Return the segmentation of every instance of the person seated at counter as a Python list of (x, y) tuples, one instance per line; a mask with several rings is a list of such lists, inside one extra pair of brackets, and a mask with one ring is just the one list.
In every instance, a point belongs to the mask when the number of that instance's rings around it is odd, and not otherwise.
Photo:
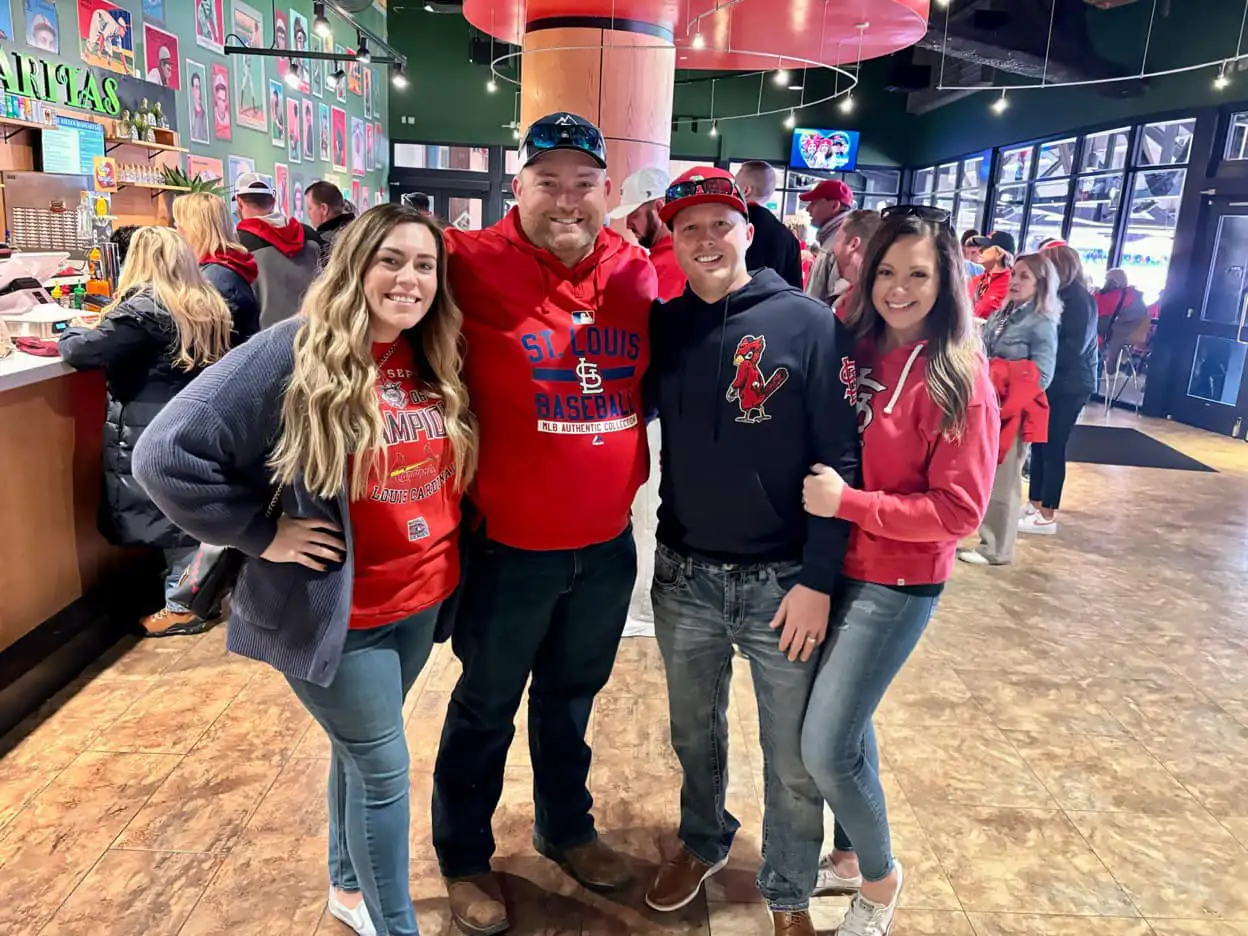
[(199, 544), (176, 527), (148, 497), (131, 474), (131, 455), (143, 431), (163, 408), (203, 369), (225, 355), (230, 346), (233, 321), (225, 302), (203, 277), (193, 251), (173, 229), (162, 227), (141, 227), (133, 235), (114, 301), (103, 310), (97, 327), (71, 327), (59, 338), (58, 349), (65, 362), (78, 369), (103, 369), (107, 383), (103, 460), (104, 490), (100, 513), (101, 532), (113, 545), (161, 547), (168, 569), (165, 579), (165, 608), (141, 621), (146, 635), (156, 637), (203, 632), (208, 626), (172, 597)]

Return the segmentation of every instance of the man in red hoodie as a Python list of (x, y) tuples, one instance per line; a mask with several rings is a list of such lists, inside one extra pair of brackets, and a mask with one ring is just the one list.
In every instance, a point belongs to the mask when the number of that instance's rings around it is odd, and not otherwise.
[(528, 726), (534, 777), (535, 847), (587, 888), (609, 892), (630, 881), (629, 865), (597, 838), (587, 784), (591, 751), (584, 738), (594, 698), (610, 677), (637, 570), (629, 510), (649, 466), (640, 387), (649, 359), (648, 314), (657, 291), (655, 271), (645, 253), (605, 226), (608, 193), (605, 143), (596, 126), (573, 114), (560, 113), (536, 120), (519, 148), (520, 170), (512, 186), (518, 205), (495, 226), (477, 233), (448, 229), (449, 283), (464, 316), (465, 376), (480, 429), (480, 464), (472, 491), (465, 580), (452, 642), (464, 669), (448, 708), (434, 775), (433, 838), (455, 921), (468, 934), (495, 934), (509, 927), (503, 896), (489, 865), (495, 846), (491, 828), (519, 704), (529, 684)]
[(662, 169), (644, 168), (630, 175), (623, 184), (620, 205), (609, 215), (614, 221), (623, 218), (640, 245), (648, 251), (658, 279), (659, 298), (662, 302), (674, 299), (684, 291), (687, 279), (675, 256), (673, 239), (670, 230), (660, 220), (659, 213), (664, 204), (663, 195), (670, 181)]
[(260, 308), (260, 326), (264, 328), (290, 317), (299, 311), (304, 295), (320, 269), (321, 241), (313, 229), (276, 211), (276, 193), (268, 179), (253, 171), (239, 176), (235, 191), (235, 199), (241, 220), (237, 227), (240, 242), (254, 256), (259, 274), (252, 285)]

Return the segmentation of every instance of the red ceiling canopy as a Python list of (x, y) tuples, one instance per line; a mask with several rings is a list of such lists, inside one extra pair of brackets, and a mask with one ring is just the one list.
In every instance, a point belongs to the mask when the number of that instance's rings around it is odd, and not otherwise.
[[(831, 65), (854, 63), (859, 59), (859, 23), (870, 23), (862, 33), (862, 59), (869, 59), (901, 50), (915, 44), (926, 32), (931, 0), (717, 0), (600, 0), (464, 0), (464, 15), (473, 25), (500, 40), (520, 45), (526, 22), (557, 18), (578, 17), (637, 21), (669, 28), (674, 33), (680, 68), (756, 70), (769, 64), (764, 58), (744, 52), (758, 52), (794, 59), (783, 64), (796, 65), (801, 58)], [(695, 20), (705, 42), (705, 49), (695, 49), (692, 44)]]

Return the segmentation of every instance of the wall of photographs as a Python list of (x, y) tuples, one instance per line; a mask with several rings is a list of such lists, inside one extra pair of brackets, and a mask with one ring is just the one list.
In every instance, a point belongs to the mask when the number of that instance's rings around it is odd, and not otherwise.
[[(241, 172), (256, 171), (273, 179), (284, 212), (304, 218), (302, 192), (319, 178), (334, 181), (360, 209), (388, 199), (389, 151), (387, 124), (389, 70), (386, 66), (347, 66), (345, 80), (331, 87), (337, 64), (297, 59), (300, 50), (353, 51), (358, 38), (354, 29), (331, 13), (332, 36), (322, 37), (311, 31), (313, 0), (209, 0), (0, 0), (0, 42), (52, 62), (82, 63), (138, 77), (175, 91), (179, 142), (190, 150), (183, 160), (188, 173), (220, 178), (230, 188)], [(297, 82), (285, 80), (291, 69), (288, 59), (223, 54), (225, 44), (290, 49), (298, 62)], [(386, 36), (385, 3), (379, 2), (358, 16), (359, 22), (378, 35)]]

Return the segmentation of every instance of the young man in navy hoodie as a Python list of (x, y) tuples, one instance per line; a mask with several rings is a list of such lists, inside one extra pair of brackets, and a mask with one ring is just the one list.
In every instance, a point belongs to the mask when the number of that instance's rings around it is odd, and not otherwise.
[(725, 865), (738, 822), (726, 809), (727, 711), (734, 645), (749, 659), (759, 708), (765, 767), (764, 861), (757, 884), (771, 907), (776, 935), (814, 936), (807, 907), (817, 876), (822, 838), (822, 798), (800, 759), (801, 726), (850, 532), (847, 523), (806, 516), (802, 503), (802, 482), (815, 463), (833, 464), (851, 486), (859, 475), (859, 448), (850, 337), (826, 306), (791, 286), (770, 268), (748, 273), (745, 258), (753, 233), (745, 201), (728, 172), (705, 166), (691, 170), (669, 186), (661, 218), (673, 231), (676, 254), (691, 289), (653, 312), (649, 392), (661, 418), (662, 472), (653, 597), (656, 631), (667, 674), (673, 747), (683, 767), (679, 853), (662, 866), (645, 899), (657, 911), (677, 910), (693, 900), (704, 881)]

